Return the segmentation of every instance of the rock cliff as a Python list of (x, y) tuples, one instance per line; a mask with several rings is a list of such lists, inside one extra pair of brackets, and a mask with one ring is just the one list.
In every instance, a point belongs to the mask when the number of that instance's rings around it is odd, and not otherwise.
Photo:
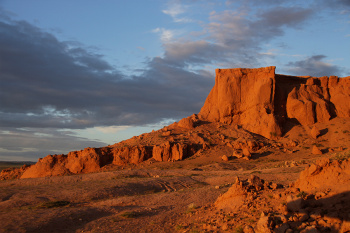
[(242, 125), (245, 129), (268, 138), (273, 138), (277, 136), (281, 136), (284, 132), (284, 124), (289, 120), (296, 120), (302, 125), (311, 125), (317, 122), (324, 122), (336, 117), (350, 117), (350, 77), (340, 78), (335, 76), (315, 78), (316, 77), (298, 77), (275, 74), (275, 67), (270, 67), (251, 69), (238, 68), (236, 69), (217, 69), (215, 84), (198, 115), (201, 120), (221, 122), (229, 124), (237, 124)]
[(199, 114), (200, 119), (210, 121), (218, 121), (230, 124), (238, 124), (250, 131), (264, 136), (269, 138), (273, 135), (279, 136), (282, 134), (282, 130), (276, 119), (274, 105), (276, 84), (275, 73), (275, 67), (265, 67), (267, 68), (249, 69), (216, 69), (216, 76), (215, 85), (207, 98)]

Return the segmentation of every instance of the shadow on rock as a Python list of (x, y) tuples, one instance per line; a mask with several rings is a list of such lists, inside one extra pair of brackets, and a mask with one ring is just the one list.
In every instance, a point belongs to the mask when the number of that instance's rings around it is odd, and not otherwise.
[(288, 219), (288, 223), (292, 229), (296, 229), (300, 230), (308, 226), (313, 227), (322, 232), (350, 232), (350, 191), (340, 193), (335, 194), (324, 192), (319, 192), (310, 195), (303, 192), (299, 193), (299, 197), (288, 196), (287, 201), (287, 208), (291, 214)]

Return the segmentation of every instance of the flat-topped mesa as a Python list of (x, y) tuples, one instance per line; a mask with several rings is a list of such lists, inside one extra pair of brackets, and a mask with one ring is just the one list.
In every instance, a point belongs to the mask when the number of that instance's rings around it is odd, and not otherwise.
[(264, 136), (269, 138), (272, 136), (281, 136), (282, 130), (276, 119), (274, 103), (275, 95), (275, 86), (276, 82), (275, 75), (275, 66), (252, 69), (241, 68), (233, 69), (216, 69), (216, 75), (215, 84), (206, 100), (204, 105), (198, 115), (202, 120), (215, 121), (231, 124), (237, 124), (241, 125), (246, 129), (250, 131)]
[(198, 115), (200, 119), (213, 122), (221, 122), (229, 124), (237, 124), (241, 125), (246, 129), (254, 133), (270, 138), (282, 135), (284, 122), (290, 119), (296, 119), (301, 125), (309, 125), (319, 122), (325, 122), (337, 116), (342, 117), (350, 117), (350, 77), (343, 78), (339, 78), (335, 76), (318, 78), (310, 77), (298, 77), (275, 74), (275, 66), (251, 69), (246, 68), (226, 69), (216, 69), (216, 75), (215, 84), (207, 98), (204, 105)]

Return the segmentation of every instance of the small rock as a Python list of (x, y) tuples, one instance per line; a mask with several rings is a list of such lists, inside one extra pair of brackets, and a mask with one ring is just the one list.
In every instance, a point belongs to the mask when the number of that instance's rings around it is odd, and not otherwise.
[(304, 213), (300, 215), (299, 220), (299, 221), (304, 222), (308, 220), (309, 219), (309, 215)]
[(286, 205), (280, 204), (278, 207), (278, 208), (282, 214), (288, 215), (286, 214), (288, 214), (288, 210)]
[(249, 157), (251, 157), (251, 154), (248, 148), (243, 148), (242, 152), (244, 156)]
[(244, 156), (238, 152), (235, 150), (234, 149), (232, 156), (237, 158), (241, 158)]
[(225, 155), (224, 155), (220, 158), (224, 161), (229, 161), (229, 158)]
[(192, 129), (195, 127), (195, 121), (190, 117), (185, 118), (181, 119), (178, 123), (178, 127), (179, 126), (183, 128)]
[(287, 223), (288, 221), (287, 217), (284, 215), (280, 215), (278, 216), (280, 220), (284, 223)]
[(319, 130), (314, 126), (311, 131), (311, 134), (312, 138), (317, 139), (317, 137), (321, 134)]
[(274, 190), (276, 190), (278, 188), (278, 184), (274, 183), (273, 183), (269, 186)]
[(253, 175), (252, 174), (248, 180), (248, 183), (255, 188), (256, 191), (262, 190), (264, 186), (264, 181), (257, 176)]
[(322, 155), (323, 154), (321, 150), (315, 145), (314, 145), (312, 149), (312, 154), (318, 155)]
[(325, 194), (327, 193), (321, 192), (317, 192), (315, 195), (315, 199), (317, 200), (327, 195)]
[(221, 226), (221, 229), (225, 231), (228, 230), (228, 225), (229, 224), (225, 223)]
[(171, 135), (171, 131), (165, 131), (167, 132), (163, 132), (162, 135), (163, 136), (170, 136)]
[(272, 218), (268, 216), (263, 216), (263, 213), (262, 215), (257, 223), (257, 225), (255, 231), (257, 233), (268, 233), (272, 232), (272, 230), (274, 226), (274, 222)]

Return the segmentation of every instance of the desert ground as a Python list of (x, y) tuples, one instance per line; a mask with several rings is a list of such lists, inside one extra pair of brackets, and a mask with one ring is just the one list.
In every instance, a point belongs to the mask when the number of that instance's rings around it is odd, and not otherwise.
[[(196, 154), (181, 161), (167, 162), (158, 162), (151, 158), (141, 163), (107, 168), (99, 172), (86, 174), (20, 179), (12, 179), (0, 181), (0, 232), (255, 232), (346, 232), (350, 230), (350, 195), (349, 170), (345, 170), (343, 175), (338, 173), (339, 179), (327, 171), (334, 171), (334, 163), (349, 164), (350, 150), (350, 118), (336, 118), (328, 122), (315, 124), (321, 133), (315, 140), (310, 133), (312, 127), (295, 126), (281, 138), (274, 140), (269, 140), (236, 127), (219, 123), (210, 123), (195, 127), (197, 131), (206, 132), (206, 141), (210, 141), (208, 150), (199, 150)], [(227, 145), (227, 140), (236, 140), (239, 135), (262, 142), (263, 146), (253, 152), (250, 159), (234, 157), (235, 149)], [(322, 185), (302, 184), (304, 177), (300, 175), (303, 170), (311, 169), (315, 163), (325, 171), (315, 178)], [(312, 152), (314, 146), (318, 147), (322, 153)], [(154, 140), (164, 139), (155, 135)], [(296, 188), (297, 179), (300, 185)], [(331, 181), (323, 184), (323, 180)]]

